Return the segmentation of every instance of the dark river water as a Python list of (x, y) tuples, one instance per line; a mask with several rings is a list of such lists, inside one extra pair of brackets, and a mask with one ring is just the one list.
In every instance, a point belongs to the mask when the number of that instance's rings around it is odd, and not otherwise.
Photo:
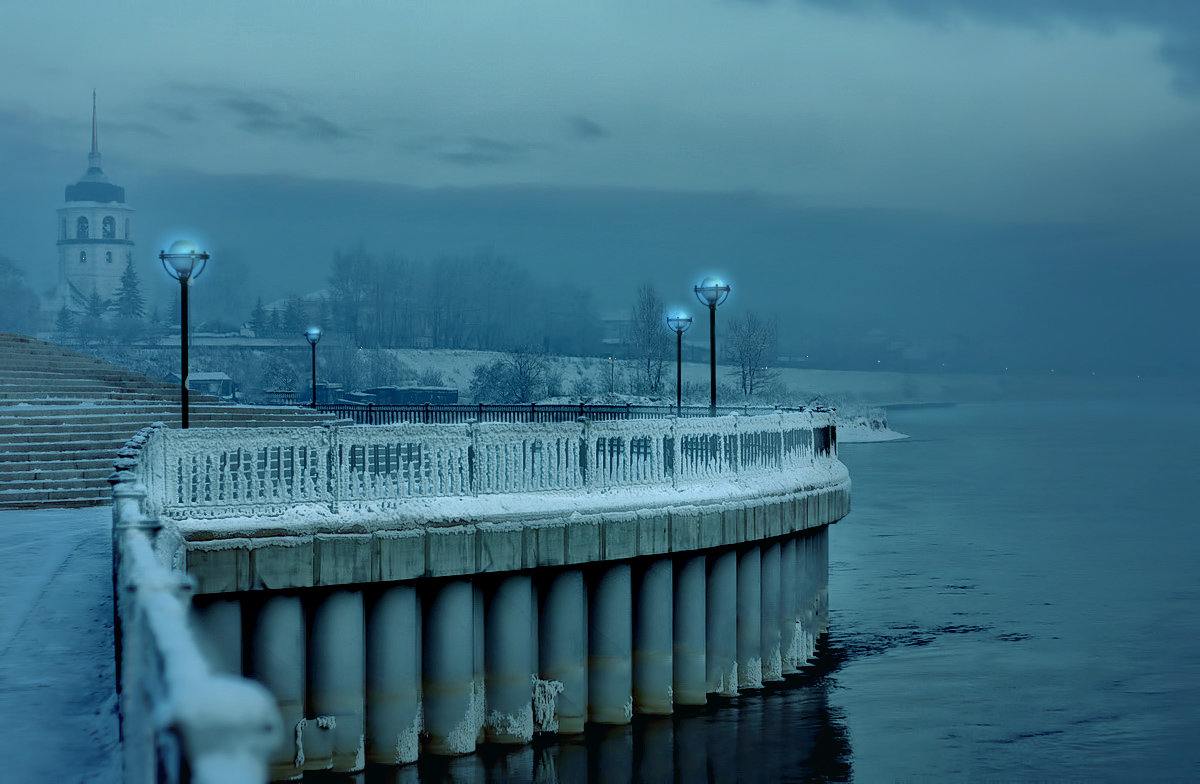
[(831, 631), (817, 667), (781, 688), (712, 705), (703, 711), (588, 736), (573, 744), (539, 744), (505, 756), (483, 754), (386, 775), (374, 770), (369, 780), (558, 781), (1200, 781), (1200, 468), (1200, 408), (1197, 404), (1088, 402), (965, 406), (892, 412), (892, 426), (912, 439), (882, 444), (842, 444), (841, 454), (854, 480), (853, 512), (831, 531)]

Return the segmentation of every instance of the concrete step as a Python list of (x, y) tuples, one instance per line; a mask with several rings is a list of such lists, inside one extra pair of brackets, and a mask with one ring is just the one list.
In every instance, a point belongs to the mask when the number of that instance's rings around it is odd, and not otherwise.
[(20, 482), (13, 481), (5, 482), (0, 482), (0, 498), (4, 493), (37, 492), (51, 490), (60, 490), (99, 489), (107, 484), (104, 480), (77, 476), (62, 476), (51, 479), (43, 479)]
[(81, 461), (104, 459), (116, 459), (115, 450), (110, 447), (91, 449), (75, 449), (70, 451), (20, 452), (7, 451), (7, 446), (0, 446), (0, 464), (35, 466), (48, 466), (54, 463), (77, 463)]
[(102, 490), (90, 488), (79, 489), (65, 490), (7, 491), (0, 493), (0, 509), (39, 508), (49, 506), (61, 506), (65, 507), (106, 505), (112, 496), (107, 487)]
[(25, 485), (31, 485), (36, 482), (53, 482), (66, 479), (84, 479), (94, 482), (105, 482), (113, 471), (112, 460), (96, 461), (101, 464), (93, 468), (71, 469), (50, 469), (38, 468), (22, 469), (9, 466), (0, 466), (0, 485), (14, 485), (18, 483)]

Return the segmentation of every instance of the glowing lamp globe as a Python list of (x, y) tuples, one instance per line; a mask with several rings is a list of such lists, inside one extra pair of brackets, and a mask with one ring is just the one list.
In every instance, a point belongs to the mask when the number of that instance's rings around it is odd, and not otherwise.
[(694, 291), (699, 301), (709, 307), (714, 307), (723, 303), (730, 293), (730, 286), (719, 279), (711, 276), (704, 279), (694, 287)]

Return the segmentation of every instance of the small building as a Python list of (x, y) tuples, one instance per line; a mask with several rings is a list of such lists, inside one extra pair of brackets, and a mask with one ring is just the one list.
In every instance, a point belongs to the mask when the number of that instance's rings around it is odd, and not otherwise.
[(459, 401), (459, 393), (456, 387), (416, 387), (381, 386), (362, 390), (364, 394), (371, 396), (375, 404), (386, 405), (454, 404)]
[[(188, 379), (188, 387), (189, 391), (216, 396), (222, 400), (231, 401), (237, 401), (237, 385), (230, 376), (221, 372), (190, 372)], [(181, 376), (173, 373), (168, 376), (168, 381), (178, 384)]]

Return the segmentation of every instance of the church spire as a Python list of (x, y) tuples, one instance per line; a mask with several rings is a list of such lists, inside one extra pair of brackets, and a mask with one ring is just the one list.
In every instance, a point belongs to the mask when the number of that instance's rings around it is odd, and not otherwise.
[(98, 146), (98, 129), (96, 103), (96, 91), (93, 89), (93, 110), (92, 127), (91, 150), (89, 156), (89, 170), (95, 169), (99, 172), (101, 165), (101, 158)]

